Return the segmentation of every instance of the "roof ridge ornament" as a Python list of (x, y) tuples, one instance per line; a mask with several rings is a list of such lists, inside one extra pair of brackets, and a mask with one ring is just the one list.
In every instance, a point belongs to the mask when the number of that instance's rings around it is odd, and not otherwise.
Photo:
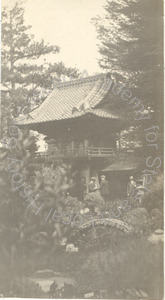
[(77, 106), (74, 106), (72, 109), (72, 114), (76, 111), (80, 112), (84, 111), (85, 112), (93, 110), (92, 109), (92, 108), (89, 103), (88, 101), (84, 101), (84, 102)]
[[(80, 112), (85, 111), (83, 112), (91, 111), (94, 107), (91, 102), (92, 99), (93, 101), (93, 96), (94, 98), (96, 94), (98, 91), (98, 87), (100, 90), (100, 82), (96, 80), (95, 79), (95, 83), (93, 80), (90, 82), (94, 82), (94, 85), (89, 93), (85, 98), (85, 99), (82, 100), (84, 101), (79, 102), (77, 105), (72, 108), (72, 114), (76, 111)], [(106, 76), (102, 74), (100, 75), (102, 76), (98, 76), (97, 74), (97, 78), (95, 75), (95, 78), (99, 79), (102, 78), (105, 82), (105, 78), (107, 80), (108, 78), (108, 80), (110, 79)]]
[(101, 73), (102, 74), (98, 74), (96, 75), (90, 76), (83, 78), (75, 79), (70, 81), (58, 83), (56, 86), (56, 88), (60, 89), (60, 88), (72, 86), (77, 85), (84, 83), (94, 82), (100, 79), (105, 79), (103, 78), (107, 77), (107, 74)]

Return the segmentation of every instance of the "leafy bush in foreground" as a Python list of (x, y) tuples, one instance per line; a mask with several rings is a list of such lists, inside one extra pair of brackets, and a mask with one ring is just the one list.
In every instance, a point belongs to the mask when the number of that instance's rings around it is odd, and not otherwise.
[(163, 297), (163, 266), (161, 266), (161, 262), (163, 255), (163, 249), (162, 244), (152, 245), (145, 240), (138, 239), (134, 240), (121, 239), (116, 242), (111, 243), (108, 250), (92, 253), (83, 265), (80, 271), (76, 275), (79, 293), (79, 297), (83, 297), (84, 290), (87, 292), (95, 292), (99, 290), (104, 290), (107, 298), (135, 298), (139, 297), (144, 298), (145, 297), (159, 299)]
[(158, 209), (161, 211), (163, 211), (163, 190), (164, 192), (163, 186), (164, 182), (163, 178), (163, 174), (160, 174), (157, 178), (156, 182), (152, 183), (152, 185), (150, 185), (150, 187), (149, 191), (145, 193), (143, 201), (143, 206), (149, 211), (151, 211), (153, 209)]

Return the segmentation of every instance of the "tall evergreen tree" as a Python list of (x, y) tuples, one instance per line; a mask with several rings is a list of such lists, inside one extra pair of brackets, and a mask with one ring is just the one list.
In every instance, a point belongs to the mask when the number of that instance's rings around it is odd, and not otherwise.
[[(6, 118), (6, 113), (8, 113), (11, 108), (12, 115), (16, 116), (16, 110), (21, 107), (23, 99), (27, 99), (41, 101), (46, 97), (51, 88), (53, 83), (60, 80), (61, 75), (65, 75), (75, 77), (79, 76), (76, 68), (68, 68), (61, 62), (52, 64), (45, 61), (43, 64), (37, 63), (38, 59), (49, 54), (57, 54), (61, 49), (57, 46), (47, 44), (42, 40), (39, 42), (35, 41), (34, 36), (27, 31), (32, 27), (25, 25), (24, 16), (24, 8), (21, 2), (16, 2), (12, 8), (4, 7), (2, 13), (2, 93), (2, 103), (3, 113), (2, 117)], [(41, 94), (41, 87), (46, 86), (43, 92)]]
[(146, 108), (156, 113), (157, 122), (161, 124), (162, 120), (163, 86), (163, 1), (147, 0), (123, 0), (119, 1), (113, 0), (107, 0), (105, 7), (105, 11), (106, 13), (104, 17), (99, 16), (93, 19), (98, 34), (99, 44), (99, 51), (101, 55), (99, 62), (100, 67), (110, 72), (117, 81), (127, 82), (133, 91), (133, 94), (137, 97), (142, 100)]

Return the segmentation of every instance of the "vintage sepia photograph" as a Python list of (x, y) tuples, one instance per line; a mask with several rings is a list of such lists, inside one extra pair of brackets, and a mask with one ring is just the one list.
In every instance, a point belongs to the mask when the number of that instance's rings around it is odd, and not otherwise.
[(80, 299), (119, 299), (160, 300), (164, 298), (163, 242), (164, 238), (164, 168), (163, 143), (164, 139), (163, 56), (163, 0), (1, 0), (1, 107), (0, 146), (0, 298)]

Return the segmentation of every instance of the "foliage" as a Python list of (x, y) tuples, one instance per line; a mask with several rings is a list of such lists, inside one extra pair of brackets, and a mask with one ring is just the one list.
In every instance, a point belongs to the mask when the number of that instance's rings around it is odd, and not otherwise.
[[(0, 195), (1, 211), (0, 221), (1, 235), (0, 237), (1, 241), (1, 263), (0, 261), (1, 268), (1, 274), (2, 274), (0, 282), (1, 286), (0, 288), (3, 294), (7, 296), (7, 292), (10, 292), (10, 296), (14, 295), (14, 290), (16, 282), (14, 278), (27, 276), (33, 264), (33, 261), (25, 260), (29, 257), (31, 250), (31, 245), (29, 238), (32, 232), (36, 230), (38, 218), (34, 219), (33, 213), (29, 214), (29, 210), (26, 211), (24, 205), (27, 204), (20, 195), (21, 187), (30, 170), (30, 155), (29, 150), (33, 143), (33, 138), (27, 130), (19, 133), (17, 137), (17, 147), (11, 149), (9, 148), (13, 145), (9, 143), (9, 147), (1, 153), (1, 161), (0, 166), (1, 172), (0, 181), (1, 197)], [(14, 183), (15, 180), (18, 183)]]
[[(25, 278), (15, 277), (13, 281), (11, 289), (9, 288), (9, 284), (10, 283), (6, 282), (6, 286), (4, 290), (3, 296), (7, 297), (11, 297), (30, 298), (28, 297), (35, 298), (45, 298), (46, 296), (44, 292), (41, 289), (38, 284), (35, 283), (31, 280), (27, 278)], [(3, 291), (3, 290), (4, 289), (0, 290)]]
[[(51, 88), (54, 80), (58, 82), (62, 74), (76, 76), (77, 71), (71, 68), (67, 69), (62, 62), (53, 65), (45, 63), (42, 67), (32, 62), (49, 53), (55, 53), (59, 52), (59, 46), (54, 46), (46, 45), (44, 41), (36, 42), (33, 36), (28, 33), (30, 26), (25, 26), (24, 21), (24, 9), (21, 3), (16, 2), (12, 8), (4, 7), (2, 14), (2, 103), (3, 145), (7, 150), (2, 150), (1, 157), (1, 174), (0, 178), (1, 196), (1, 216), (0, 220), (1, 242), (1, 271), (0, 290), (5, 296), (9, 292), (11, 296), (27, 296), (27, 288), (29, 288), (29, 282), (26, 286), (21, 280), (31, 275), (47, 258), (48, 250), (55, 250), (63, 236), (63, 233), (57, 223), (53, 224), (45, 223), (43, 219), (47, 213), (49, 206), (53, 203), (52, 209), (57, 208), (61, 210), (60, 200), (64, 198), (66, 184), (65, 179), (64, 168), (56, 167), (56, 175), (61, 175), (60, 180), (54, 179), (55, 184), (50, 183), (48, 178), (52, 170), (43, 170), (43, 176), (38, 174), (34, 182), (34, 165), (30, 153), (36, 150), (35, 139), (28, 130), (20, 130), (18, 134), (9, 137), (9, 130), (15, 129), (17, 132), (16, 127), (9, 127), (17, 115), (28, 113), (31, 108), (31, 101), (37, 104), (44, 100)], [(38, 215), (34, 215), (35, 211), (33, 207), (28, 207), (29, 202), (28, 197), (32, 196), (39, 197), (40, 193), (39, 188), (41, 188), (43, 197), (37, 199), (37, 206), (45, 204), (46, 209)], [(13, 183), (12, 176), (18, 172), (25, 182)], [(43, 296), (31, 282), (31, 293), (32, 297), (39, 296)], [(41, 94), (41, 89), (44, 84), (48, 85)], [(22, 109), (26, 104), (26, 112)], [(47, 177), (45, 173), (49, 173)], [(64, 177), (64, 185), (62, 182)], [(24, 184), (22, 188), (20, 184)], [(29, 64), (27, 62), (31, 60)]]
[[(0, 259), (1, 272), (0, 289), (5, 296), (10, 290), (10, 296), (15, 296), (16, 291), (18, 291), (17, 296), (25, 296), (24, 291), (17, 286), (18, 282), (14, 278), (24, 278), (32, 275), (35, 270), (41, 267), (44, 261), (48, 259), (48, 251), (52, 254), (60, 244), (60, 242), (66, 234), (67, 228), (63, 226), (62, 221), (60, 224), (52, 220), (52, 215), (47, 223), (44, 220), (52, 206), (53, 214), (55, 210), (61, 211), (65, 201), (65, 191), (68, 187), (66, 180), (66, 172), (64, 166), (57, 166), (55, 170), (52, 168), (44, 168), (41, 173), (37, 174), (35, 181), (29, 184), (31, 177), (34, 177), (34, 166), (31, 162), (31, 156), (29, 150), (34, 142), (28, 130), (20, 131), (17, 137), (17, 148), (4, 150), (1, 154), (1, 162), (0, 166), (1, 170), (0, 183), (1, 194), (0, 201), (1, 206), (0, 225), (1, 254)], [(35, 197), (38, 197), (36, 205), (38, 207), (45, 203), (44, 208), (36, 215), (36, 208), (32, 207), (28, 207), (31, 202)], [(19, 180), (19, 175), (22, 179), (19, 183), (14, 183), (12, 175), (16, 182)], [(38, 292), (34, 290), (34, 296)], [(32, 200), (28, 200), (32, 196)], [(6, 281), (8, 285), (6, 288)]]
[[(99, 64), (102, 69), (110, 73), (114, 82), (124, 84), (124, 90), (128, 90), (133, 95), (130, 99), (126, 97), (128, 101), (121, 100), (121, 94), (112, 95), (107, 96), (107, 106), (111, 109), (116, 107), (117, 112), (120, 116), (121, 120), (121, 128), (125, 127), (129, 128), (130, 124), (135, 127), (136, 136), (131, 139), (135, 144), (141, 141), (143, 145), (143, 151), (145, 155), (144, 146), (146, 143), (144, 136), (144, 128), (142, 125), (143, 120), (139, 122), (135, 120), (135, 110), (139, 108), (143, 112), (142, 105), (144, 105), (144, 111), (148, 114), (149, 120), (144, 120), (146, 128), (152, 126), (153, 120), (160, 128), (161, 132), (163, 132), (163, 69), (163, 2), (152, 0), (124, 0), (120, 1), (112, 0), (107, 0), (105, 6), (104, 16), (98, 16), (92, 19), (98, 35), (98, 48), (100, 55)], [(131, 146), (129, 139), (126, 138), (127, 145)], [(128, 105), (134, 97), (133, 104)], [(108, 102), (113, 97), (114, 101)], [(138, 105), (139, 99), (141, 104)]]
[(76, 198), (68, 195), (66, 199), (65, 206), (65, 211), (73, 215), (75, 214), (79, 214), (81, 209), (83, 209), (84, 205), (82, 202), (81, 202)]
[(103, 210), (104, 206), (105, 205), (104, 200), (98, 191), (94, 192), (92, 192), (87, 194), (84, 199), (84, 203), (86, 207), (90, 209), (90, 210), (94, 212), (95, 210), (95, 208), (97, 208), (101, 211)]
[(118, 298), (123, 299), (130, 298), (134, 299), (138, 297), (145, 298), (153, 298), (157, 299), (163, 297), (162, 285), (163, 287), (163, 266), (160, 266), (160, 258), (163, 254), (163, 249), (162, 244), (152, 245), (145, 240), (138, 239), (132, 240), (128, 240), (123, 238), (109, 245), (109, 250), (97, 252), (92, 252), (84, 263), (80, 271), (77, 272), (76, 276), (79, 289), (79, 298), (83, 297), (84, 291), (97, 293), (98, 290), (102, 290), (106, 293), (104, 298)]
[(23, 100), (26, 100), (27, 109), (32, 109), (32, 105), (38, 105), (45, 99), (52, 89), (54, 83), (59, 83), (61, 75), (72, 76), (73, 78), (78, 76), (77, 70), (73, 68), (68, 68), (61, 62), (52, 64), (45, 61), (42, 65), (38, 63), (38, 59), (51, 53), (56, 54), (61, 50), (58, 46), (46, 44), (42, 39), (40, 42), (34, 40), (34, 35), (28, 33), (32, 26), (26, 26), (24, 20), (24, 8), (22, 2), (20, 1), (9, 7), (5, 6), (2, 11), (2, 93), (2, 112), (3, 110), (2, 119), (5, 124), (5, 119), (8, 108), (6, 108), (10, 105), (12, 115), (16, 116), (21, 112)]
[[(162, 3), (161, 1), (147, 0), (123, 0), (120, 3), (114, 0), (106, 1), (105, 10), (105, 15), (103, 19), (99, 16), (93, 19), (98, 35), (98, 39), (100, 40), (99, 49), (101, 56), (101, 58), (99, 62), (101, 67), (110, 71), (115, 77), (117, 81), (122, 80), (126, 81), (138, 88), (138, 96), (147, 102), (149, 106), (154, 107), (156, 99), (158, 98), (158, 91), (155, 87), (159, 82), (162, 70), (162, 49), (162, 40), (163, 36), (162, 34), (163, 26)], [(155, 78), (157, 78), (157, 83), (155, 82)], [(153, 29), (153, 21), (155, 25)]]
[(163, 211), (161, 211), (158, 209), (153, 209), (150, 214), (150, 225), (152, 229), (152, 231), (154, 231), (158, 229), (162, 229), (163, 231), (164, 225), (164, 220)]
[(150, 211), (153, 209), (158, 209), (161, 211), (163, 211), (163, 193), (164, 189), (163, 180), (164, 177), (162, 172), (161, 174), (157, 175), (156, 181), (151, 184), (150, 187), (149, 191), (145, 193), (143, 201), (143, 206), (147, 208), (148, 211)]
[[(46, 167), (43, 166), (41, 170), (35, 172), (34, 185), (34, 190), (37, 194), (41, 202), (45, 204), (44, 208), (41, 212), (41, 231), (45, 233), (48, 247), (47, 252), (49, 248), (52, 254), (56, 249), (62, 239), (66, 236), (68, 228), (67, 226), (63, 224), (62, 219), (65, 205), (66, 197), (66, 191), (68, 190), (69, 186), (67, 178), (67, 166), (63, 163), (57, 163), (57, 165), (46, 166)], [(49, 212), (50, 216), (48, 218)]]
[(50, 287), (49, 296), (51, 298), (66, 299), (64, 298), (71, 299), (76, 298), (76, 292), (74, 286), (71, 284), (64, 283), (64, 287), (63, 285), (60, 289), (57, 285), (55, 281), (54, 281)]
[[(73, 273), (76, 268), (77, 287), (66, 286), (56, 294), (56, 285), (52, 286), (49, 297), (84, 297), (84, 293), (94, 291), (96, 296), (99, 290), (104, 289), (106, 297), (129, 298), (145, 297), (144, 292), (148, 297), (162, 298), (160, 288), (161, 282), (157, 282), (163, 277), (159, 259), (162, 255), (159, 244), (155, 246), (148, 245), (146, 240), (131, 240), (132, 236), (127, 237), (125, 233), (114, 228), (107, 227), (81, 230), (77, 228), (73, 230), (69, 225), (64, 225), (61, 213), (78, 213), (83, 206), (88, 206), (93, 213), (97, 206), (101, 211), (104, 207), (104, 202), (98, 192), (87, 194), (83, 204), (71, 197), (66, 196), (69, 187), (67, 166), (56, 158), (50, 166), (43, 166), (36, 173), (31, 158), (30, 151), (35, 150), (34, 139), (28, 130), (21, 130), (17, 138), (17, 148), (10, 150), (3, 150), (1, 154), (0, 174), (0, 187), (1, 191), (0, 200), (1, 209), (0, 216), (0, 242), (1, 246), (0, 263), (1, 267), (0, 292), (5, 296), (16, 297), (42, 297), (43, 295), (40, 289), (27, 279), (39, 268), (55, 265), (60, 270), (68, 270)], [(156, 36), (159, 25), (159, 11), (157, 2), (141, 1), (124, 0), (119, 4), (114, 0), (110, 0), (106, 4), (107, 17), (106, 21), (95, 18), (96, 25), (102, 45), (99, 50), (103, 58), (100, 62), (101, 67), (109, 69), (117, 80), (123, 80), (130, 81), (134, 88), (138, 89), (138, 97), (143, 96), (146, 100), (146, 105), (155, 109), (155, 98), (161, 98), (161, 93), (155, 89), (155, 78), (159, 81), (162, 67), (161, 62), (161, 41), (157, 43)], [(59, 53), (59, 47), (47, 45), (43, 41), (36, 42), (33, 35), (28, 34), (29, 26), (24, 25), (24, 9), (20, 3), (16, 3), (12, 9), (5, 7), (2, 13), (2, 78), (3, 88), (2, 111), (3, 132), (8, 132), (8, 125), (22, 109), (22, 100), (26, 100), (29, 108), (31, 109), (31, 101), (38, 105), (42, 102), (53, 87), (53, 81), (58, 82), (62, 75), (77, 77), (79, 73), (74, 69), (65, 67), (63, 63), (50, 64), (45, 62), (42, 66), (27, 63), (30, 59), (34, 61), (47, 53)], [(162, 209), (162, 176), (144, 198), (144, 205), (151, 213), (151, 225), (153, 229), (159, 228), (153, 221), (159, 218), (159, 214), (153, 208)], [(148, 216), (145, 210), (141, 208), (125, 214), (125, 220), (144, 232)], [(67, 237), (70, 242), (79, 247), (81, 254), (75, 257), (67, 255), (61, 244), (62, 240)], [(34, 215), (35, 211), (27, 208), (31, 194), (38, 196), (37, 205), (45, 204), (43, 208), (38, 215)], [(17, 172), (24, 176), (25, 185), (22, 189), (19, 184), (14, 184), (11, 177)], [(25, 197), (20, 196), (26, 186), (28, 190)], [(11, 140), (7, 137), (5, 145), (11, 146)], [(152, 26), (153, 18), (157, 24), (156, 28)], [(13, 164), (12, 159), (21, 160)], [(112, 29), (110, 23), (116, 24)], [(156, 205), (155, 199), (160, 199)], [(82, 248), (86, 256), (82, 255)], [(44, 92), (40, 91), (44, 86)]]
[[(82, 251), (93, 251), (96, 249), (99, 251), (104, 249), (108, 249), (110, 244), (115, 241), (115, 244), (123, 238), (130, 239), (134, 236), (135, 238), (136, 236), (135, 232), (128, 234), (124, 232), (124, 230), (111, 226), (106, 225), (106, 226), (102, 225), (98, 226), (95, 225), (94, 228), (90, 226), (91, 227), (86, 227), (85, 229), (81, 230), (78, 229), (70, 232), (70, 234), (68, 234), (68, 243), (72, 243)], [(87, 220), (89, 219), (88, 217)]]
[(129, 225), (133, 226), (137, 231), (141, 232), (141, 234), (145, 235), (150, 233), (151, 229), (149, 222), (149, 215), (146, 209), (141, 207), (136, 208), (132, 209), (127, 212), (122, 216), (122, 220), (128, 224)]

